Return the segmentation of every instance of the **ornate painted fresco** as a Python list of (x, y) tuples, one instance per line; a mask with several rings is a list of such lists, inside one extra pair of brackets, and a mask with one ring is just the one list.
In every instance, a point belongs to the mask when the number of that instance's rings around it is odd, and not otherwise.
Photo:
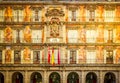
[(120, 63), (120, 48), (119, 48), (117, 49), (116, 50), (116, 63)]
[(32, 39), (31, 38), (32, 33), (31, 35), (32, 32), (30, 28), (30, 26), (25, 26), (25, 28), (23, 32), (24, 36), (24, 41), (30, 43)]
[(12, 19), (13, 15), (12, 17), (13, 12), (11, 7), (9, 5), (5, 10), (4, 17), (6, 22), (7, 21), (12, 21)]
[(25, 63), (29, 63), (31, 60), (31, 52), (29, 48), (27, 47), (25, 47), (23, 51), (23, 59)]
[(97, 60), (95, 60), (99, 63), (103, 63), (104, 59), (103, 46), (97, 46), (96, 49), (96, 56)]
[(104, 10), (103, 6), (97, 6), (97, 11), (96, 9), (97, 16), (96, 14), (97, 18), (97, 21), (100, 22), (104, 20), (103, 16)]
[(86, 61), (86, 51), (84, 46), (81, 46), (79, 52), (79, 63), (85, 63)]
[(11, 60), (12, 54), (12, 50), (9, 48), (8, 47), (5, 51), (5, 63), (10, 63), (12, 59)]
[(4, 41), (7, 42), (12, 42), (13, 37), (13, 33), (12, 29), (8, 26), (7, 26), (4, 31)]
[(97, 30), (97, 40), (96, 38), (97, 42), (98, 43), (104, 42), (104, 26), (102, 25), (98, 25)]
[(31, 6), (30, 5), (26, 5), (24, 11), (24, 21), (26, 22), (30, 22), (31, 20), (31, 13), (32, 15), (31, 11), (32, 12), (30, 8)]

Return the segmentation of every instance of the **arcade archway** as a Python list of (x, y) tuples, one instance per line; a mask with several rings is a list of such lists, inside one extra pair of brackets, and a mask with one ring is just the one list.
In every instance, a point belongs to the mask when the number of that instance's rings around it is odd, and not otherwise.
[(54, 72), (50, 74), (49, 79), (49, 83), (60, 83), (60, 75), (56, 72)]
[(68, 74), (70, 75), (67, 76), (67, 83), (79, 83), (79, 76), (76, 72), (72, 72)]
[(0, 83), (4, 83), (4, 76), (1, 72), (0, 75)]
[(15, 72), (12, 76), (12, 83), (23, 83), (23, 75), (19, 72)]
[(116, 83), (116, 78), (114, 74), (109, 72), (110, 73), (106, 73), (104, 77), (104, 83)]
[(32, 73), (30, 81), (32, 81), (29, 83), (42, 83), (42, 77), (40, 73), (36, 72), (35, 72), (33, 73)]
[(86, 83), (97, 83), (97, 75), (95, 73), (91, 72), (87, 74), (86, 77)]

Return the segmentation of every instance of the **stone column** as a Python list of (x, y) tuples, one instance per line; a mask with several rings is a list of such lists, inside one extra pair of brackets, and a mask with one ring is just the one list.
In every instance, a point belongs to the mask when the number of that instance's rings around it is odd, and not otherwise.
[(120, 70), (118, 73), (118, 83), (120, 83)]
[(9, 74), (9, 73), (7, 70), (5, 74), (5, 80), (4, 78), (5, 82), (6, 83), (11, 83), (12, 78), (11, 80)]
[(63, 72), (63, 73), (61, 81), (63, 81), (60, 83), (66, 83), (67, 82), (66, 78), (67, 80), (64, 69)]
[(27, 71), (25, 71), (25, 73), (24, 77), (25, 75), (24, 79), (24, 83), (31, 83), (29, 81), (29, 77), (27, 76), (29, 76)]
[(46, 70), (45, 70), (43, 74), (43, 78), (41, 79), (43, 79), (42, 83), (48, 83), (47, 79), (48, 81), (48, 76)]
[(100, 71), (99, 83), (104, 83), (104, 79), (102, 71)]
[(85, 73), (82, 69), (82, 76), (81, 74), (82, 82), (83, 83), (85, 83)]

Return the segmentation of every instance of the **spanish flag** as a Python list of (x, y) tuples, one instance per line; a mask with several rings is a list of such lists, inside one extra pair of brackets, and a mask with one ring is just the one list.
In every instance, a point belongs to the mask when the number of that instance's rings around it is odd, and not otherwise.
[(55, 64), (54, 55), (54, 49), (53, 47), (52, 52), (51, 63), (53, 66)]

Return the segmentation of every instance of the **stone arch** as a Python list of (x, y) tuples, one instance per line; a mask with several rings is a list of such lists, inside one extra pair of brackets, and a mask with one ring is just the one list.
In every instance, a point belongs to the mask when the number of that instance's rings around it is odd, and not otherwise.
[(0, 75), (0, 83), (4, 83), (4, 76), (1, 72)]
[(31, 75), (30, 79), (30, 83), (42, 83), (42, 75), (38, 72), (33, 72)]
[(61, 83), (60, 76), (60, 74), (56, 72), (52, 72), (49, 76), (49, 83)]
[(86, 78), (86, 83), (97, 83), (97, 77), (96, 73), (92, 72), (88, 72), (90, 73), (87, 73)]
[(104, 83), (116, 83), (116, 78), (115, 74), (111, 72), (107, 72), (104, 77)]
[(70, 72), (67, 77), (67, 83), (79, 83), (79, 75), (75, 72)]
[(22, 73), (18, 72), (16, 72), (12, 74), (12, 83), (23, 83), (23, 77)]

